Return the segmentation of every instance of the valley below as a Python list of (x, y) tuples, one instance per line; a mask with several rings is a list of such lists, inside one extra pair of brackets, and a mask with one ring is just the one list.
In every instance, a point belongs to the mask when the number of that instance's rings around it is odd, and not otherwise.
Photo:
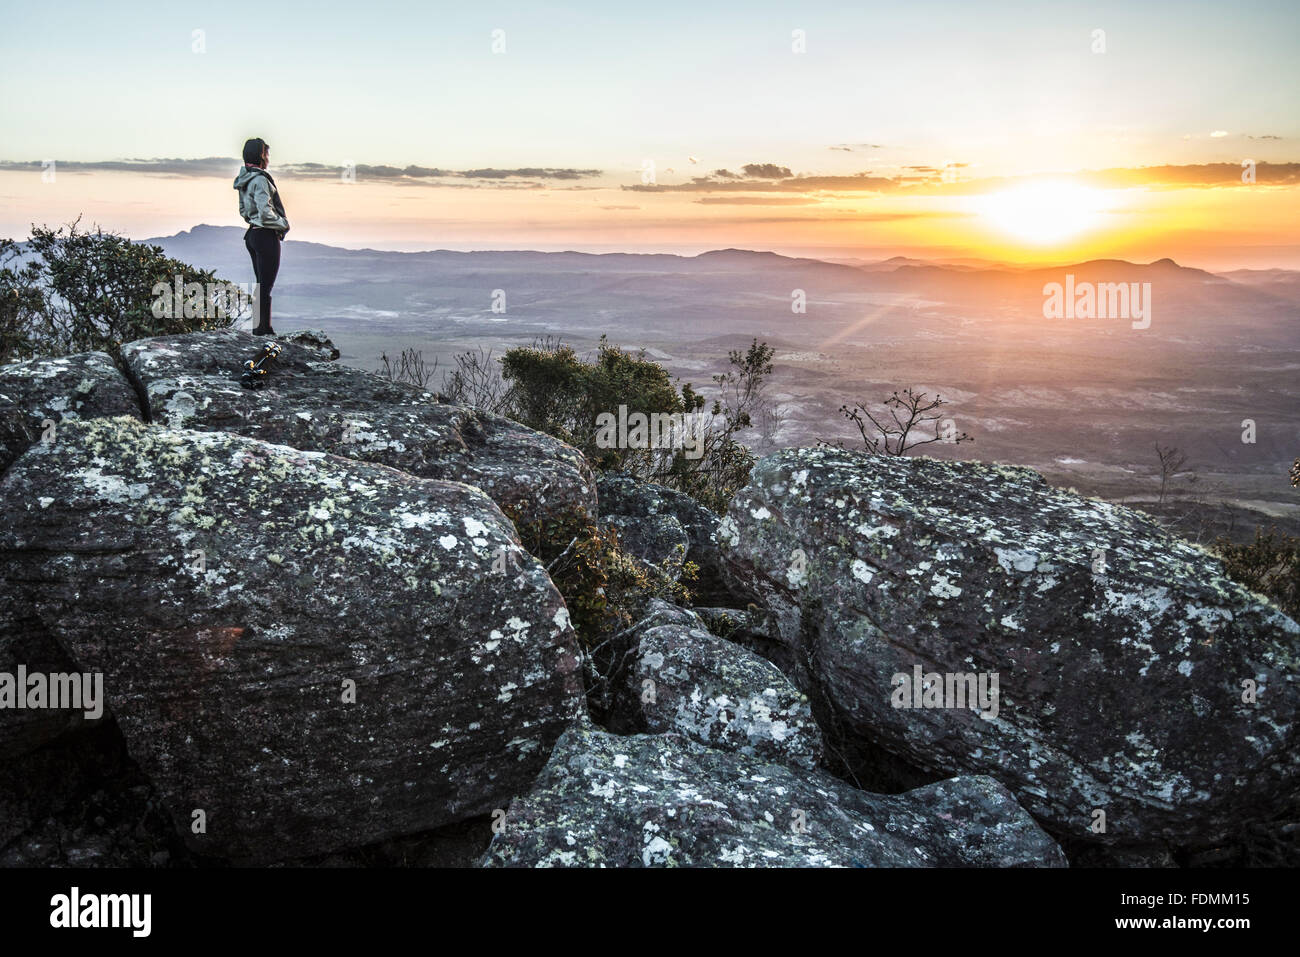
[[(643, 350), (675, 377), (709, 394), (712, 376), (726, 370), (728, 353), (759, 339), (776, 348), (770, 395), (782, 412), (775, 434), (749, 436), (756, 450), (862, 440), (839, 407), (861, 403), (876, 408), (897, 388), (943, 396), (945, 418), (974, 441), (924, 445), (918, 455), (1031, 465), (1055, 485), (1153, 511), (1193, 538), (1249, 539), (1257, 525), (1300, 531), (1300, 496), (1286, 478), (1300, 443), (1300, 275), (1278, 270), (1217, 275), (1162, 260), (1148, 265), (1103, 261), (1047, 269), (919, 264), (912, 260), (867, 264), (789, 258), (762, 252), (723, 250), (694, 256), (499, 251), (406, 253), (345, 249), (288, 240), (274, 295), (276, 325), (323, 329), (342, 350), (341, 361), (373, 371), (406, 348), (420, 350), (435, 390), (459, 353), (481, 350), (497, 358), (509, 347), (557, 337), (581, 353), (594, 351), (602, 337), (629, 351)], [(1137, 330), (1128, 319), (1045, 319), (1043, 286), (1068, 274), (1101, 282), (1151, 282), (1152, 324)], [(239, 229), (202, 226), (156, 241), (170, 254), (240, 283), (252, 280)], [(1178, 448), (1186, 457), (1185, 470), (1171, 476), (1163, 504), (1156, 445)]]

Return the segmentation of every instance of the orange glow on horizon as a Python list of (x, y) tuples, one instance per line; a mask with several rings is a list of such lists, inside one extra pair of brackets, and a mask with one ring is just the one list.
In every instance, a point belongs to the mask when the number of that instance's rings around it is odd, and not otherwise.
[[(703, 204), (697, 192), (638, 192), (609, 181), (585, 188), (442, 188), (375, 181), (354, 183), (284, 176), (279, 180), (292, 225), (290, 238), (356, 248), (568, 249), (695, 252), (728, 247), (777, 250), (820, 250), (822, 258), (967, 258), (1027, 264), (1055, 264), (1103, 257), (1145, 262), (1167, 257), (1203, 268), (1300, 268), (1300, 244), (1293, 224), (1300, 220), (1300, 186), (1096, 188), (1061, 177), (1049, 181), (1008, 179), (986, 192), (957, 188), (876, 193), (810, 192), (791, 202), (791, 193), (756, 191)], [(95, 223), (137, 239), (169, 235), (202, 224), (241, 226), (230, 181), (213, 177), (145, 176), (111, 172), (61, 173), (55, 183), (42, 183), (35, 173), (1, 172), (0, 191), (7, 203), (0, 234), (23, 240), (32, 222), (53, 225), (82, 216), (83, 227)]]

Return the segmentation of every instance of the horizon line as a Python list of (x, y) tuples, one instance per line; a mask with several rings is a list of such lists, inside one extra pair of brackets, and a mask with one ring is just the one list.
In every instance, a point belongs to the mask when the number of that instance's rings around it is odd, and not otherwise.
[[(528, 247), (458, 248), (448, 246), (408, 249), (366, 245), (347, 246), (313, 240), (285, 238), (285, 242), (315, 245), (350, 252), (380, 252), (414, 255), (434, 253), (533, 253), (541, 255), (557, 255), (570, 254), (597, 256), (617, 255), (636, 256), (669, 256), (682, 259), (695, 259), (705, 255), (730, 252), (760, 255), (772, 255), (791, 260), (810, 260), (831, 265), (844, 264), (816, 256), (783, 252), (777, 249), (733, 246), (710, 247), (694, 253), (621, 248), (614, 248), (599, 252), (571, 247), (549, 249)], [(1042, 262), (1016, 262), (982, 257), (957, 255), (928, 258), (902, 252), (895, 252), (878, 259), (859, 255), (842, 257), (857, 259), (868, 265), (881, 265), (898, 258), (926, 266), (963, 265), (977, 263), (986, 268), (1004, 268), (1020, 271), (1061, 268), (1104, 262), (1122, 263), (1134, 266), (1151, 266), (1168, 263), (1181, 269), (1193, 269), (1216, 275), (1229, 272), (1300, 272), (1300, 269), (1276, 267), (1217, 270), (1164, 256), (1145, 262), (1117, 257), (1099, 257)], [(200, 223), (169, 235), (159, 235), (131, 241), (148, 242), (172, 239), (203, 229), (243, 231), (242, 226)], [(850, 252), (861, 247), (835, 245), (821, 248)], [(1236, 246), (1240, 250), (1250, 247)]]

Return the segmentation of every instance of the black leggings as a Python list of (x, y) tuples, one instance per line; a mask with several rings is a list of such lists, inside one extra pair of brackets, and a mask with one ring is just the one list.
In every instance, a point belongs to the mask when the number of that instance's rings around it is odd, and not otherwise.
[(245, 243), (251, 257), (255, 276), (258, 286), (258, 296), (255, 308), (256, 329), (266, 329), (271, 327), (271, 293), (278, 271), (280, 262), (281, 244), (277, 231), (264, 227), (250, 227), (245, 236)]

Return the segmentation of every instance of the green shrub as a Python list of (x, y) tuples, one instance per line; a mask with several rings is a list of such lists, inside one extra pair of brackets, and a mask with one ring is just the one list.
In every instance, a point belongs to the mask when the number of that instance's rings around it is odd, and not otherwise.
[[(678, 388), (665, 369), (638, 352), (633, 354), (610, 345), (603, 336), (594, 362), (586, 362), (571, 347), (552, 341), (507, 350), (501, 361), (503, 378), (509, 385), (509, 403), (501, 413), (577, 447), (598, 470), (617, 470), (682, 491), (717, 512), (724, 512), (732, 496), (747, 483), (756, 458), (739, 435), (773, 419), (773, 410), (765, 392), (775, 350), (755, 339), (747, 351), (734, 350), (729, 354), (730, 370), (712, 377), (719, 395), (706, 415), (705, 398), (688, 383)], [(621, 405), (630, 413), (691, 416), (698, 427), (685, 449), (610, 448), (600, 441), (600, 416), (616, 416)]]
[[(121, 344), (144, 337), (230, 327), (238, 320), (243, 302), (235, 285), (219, 280), (212, 271), (201, 270), (165, 255), (161, 247), (137, 243), (97, 228), (92, 233), (79, 230), (77, 221), (56, 230), (34, 225), (25, 249), (10, 240), (0, 240), (0, 362), (94, 350), (105, 351), (117, 358)], [(155, 315), (162, 287), (174, 291), (179, 280), (184, 299), (179, 308), (166, 296), (167, 314)]]
[(599, 447), (597, 418), (603, 413), (616, 413), (620, 405), (645, 414), (677, 414), (698, 411), (705, 401), (687, 385), (679, 392), (665, 369), (644, 357), (644, 353), (631, 354), (611, 345), (602, 335), (595, 362), (586, 362), (570, 347), (552, 341), (507, 350), (502, 359), (502, 377), (514, 386), (511, 416), (529, 427), (554, 435), (579, 449), (596, 469), (625, 469), (631, 459), (643, 457), (642, 450)]
[[(515, 510), (507, 508), (506, 513), (514, 521), (524, 547), (542, 563), (564, 599), (580, 643), (589, 653), (629, 626), (651, 598), (660, 597), (678, 604), (691, 602), (689, 586), (651, 568), (622, 550), (616, 530), (601, 527), (587, 512), (524, 523)], [(681, 576), (688, 581), (696, 577), (697, 567), (688, 561)]]
[(1300, 619), (1300, 537), (1281, 534), (1274, 527), (1267, 530), (1257, 527), (1255, 542), (1242, 544), (1234, 543), (1224, 536), (1215, 541), (1214, 548), (1222, 559), (1226, 573), (1234, 580), (1271, 599), (1285, 613), (1293, 619)]

